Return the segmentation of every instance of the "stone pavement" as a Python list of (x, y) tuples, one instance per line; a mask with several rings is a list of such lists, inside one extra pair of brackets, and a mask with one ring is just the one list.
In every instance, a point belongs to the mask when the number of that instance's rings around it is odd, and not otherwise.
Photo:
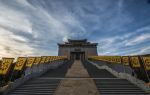
[(66, 79), (63, 79), (61, 82), (54, 95), (99, 95), (99, 93), (93, 80), (91, 79), (87, 79), (89, 78), (90, 78), (90, 77), (87, 71), (84, 67), (80, 60), (76, 60), (68, 71), (66, 75)]

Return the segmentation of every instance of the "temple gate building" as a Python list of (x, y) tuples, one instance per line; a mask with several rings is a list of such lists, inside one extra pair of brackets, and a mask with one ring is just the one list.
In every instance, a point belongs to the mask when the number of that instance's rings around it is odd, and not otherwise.
[(85, 59), (89, 56), (96, 56), (98, 55), (97, 51), (97, 47), (98, 43), (92, 43), (87, 41), (87, 39), (76, 40), (68, 39), (68, 42), (62, 43), (58, 43), (59, 50), (58, 53), (59, 56), (66, 56), (70, 59)]

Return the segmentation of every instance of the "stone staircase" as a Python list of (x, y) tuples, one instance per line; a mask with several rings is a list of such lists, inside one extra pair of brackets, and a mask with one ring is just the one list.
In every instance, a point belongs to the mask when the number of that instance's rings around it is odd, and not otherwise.
[(128, 80), (117, 78), (107, 71), (108, 70), (103, 69), (99, 69), (91, 64), (92, 63), (84, 62), (84, 66), (87, 68), (88, 72), (90, 75), (94, 80), (98, 90), (99, 90), (100, 95), (150, 95), (138, 87), (128, 81)]
[(30, 80), (26, 82), (22, 85), (18, 87), (6, 95), (53, 95), (56, 89), (60, 82), (61, 78), (64, 78), (67, 71), (69, 67), (70, 69), (70, 65), (73, 65), (69, 62), (67, 63), (66, 63), (56, 69), (51, 69), (43, 75), (37, 78), (33, 79)]
[(132, 84), (128, 81), (124, 79), (110, 78), (104, 78), (102, 79), (94, 79), (98, 89), (100, 93), (100, 95), (149, 95), (149, 94), (145, 92), (136, 86)]
[(19, 87), (10, 93), (9, 95), (53, 95), (53, 94), (57, 87), (60, 81), (59, 79), (55, 80), (57, 79), (50, 79), (39, 78), (29, 81), (23, 85)]
[[(90, 63), (86, 62), (83, 62), (84, 67), (86, 68), (90, 76), (94, 81), (96, 85), (98, 92), (99, 90), (100, 95), (150, 95), (138, 87), (127, 80), (118, 78), (111, 74), (111, 73), (104, 69), (99, 69), (95, 66)], [(57, 68), (58, 69), (50, 70), (40, 77), (33, 79), (30, 80), (26, 82), (22, 85), (18, 87), (14, 90), (7, 94), (8, 95), (55, 95), (56, 92), (55, 92), (58, 86), (59, 85), (62, 78), (65, 78), (66, 73), (68, 69), (69, 69), (72, 64), (71, 63), (65, 64), (64, 65)], [(89, 95), (91, 95), (90, 93)]]

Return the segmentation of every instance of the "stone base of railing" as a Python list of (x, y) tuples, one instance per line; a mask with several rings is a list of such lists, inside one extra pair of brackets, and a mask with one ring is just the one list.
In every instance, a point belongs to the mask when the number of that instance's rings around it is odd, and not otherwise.
[(122, 72), (119, 73), (106, 65), (99, 66), (99, 65), (93, 62), (88, 60), (88, 62), (89, 62), (95, 66), (99, 69), (105, 69), (118, 78), (123, 79), (125, 79), (129, 81), (140, 88), (146, 92), (150, 93), (150, 88), (144, 84), (147, 84), (145, 82), (134, 77), (129, 74), (125, 73), (120, 73)]
[(17, 79), (13, 82), (7, 83), (9, 84), (5, 86), (0, 88), (0, 92), (1, 94), (0, 95), (3, 94), (1, 95), (5, 95), (13, 90), (17, 87), (21, 85), (27, 81), (29, 80), (40, 76), (46, 72), (51, 69), (54, 69), (65, 63), (63, 60), (58, 60), (60, 61), (56, 61), (45, 64), (33, 65), (32, 68), (27, 68), (25, 71), (25, 75), (18, 79)]

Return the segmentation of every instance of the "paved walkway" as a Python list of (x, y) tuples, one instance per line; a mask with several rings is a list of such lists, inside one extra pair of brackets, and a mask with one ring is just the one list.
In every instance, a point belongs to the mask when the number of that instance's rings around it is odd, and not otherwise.
[[(55, 95), (99, 95), (99, 93), (93, 80), (92, 79), (86, 79), (88, 78), (90, 77), (87, 71), (84, 67), (82, 63), (81, 62), (81, 61), (76, 60), (73, 64), (71, 68), (68, 71), (66, 75), (66, 77), (70, 77), (69, 78), (71, 77), (71, 79), (66, 79), (62, 80), (60, 84), (55, 93)], [(83, 78), (87, 78), (85, 79)], [(81, 78), (83, 79), (80, 79)]]

